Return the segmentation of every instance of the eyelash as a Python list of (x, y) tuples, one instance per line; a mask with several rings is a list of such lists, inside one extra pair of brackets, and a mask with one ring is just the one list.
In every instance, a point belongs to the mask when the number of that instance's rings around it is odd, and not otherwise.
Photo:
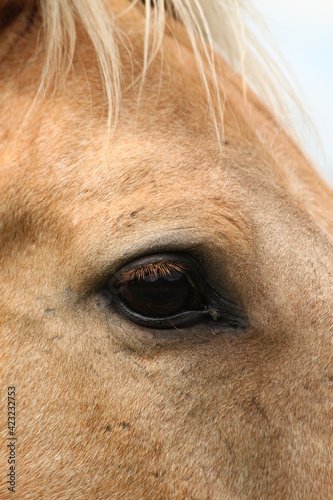
[(144, 266), (140, 266), (139, 268), (128, 271), (127, 273), (125, 272), (115, 285), (125, 284), (130, 282), (136, 279), (140, 280), (145, 278), (147, 274), (157, 277), (158, 275), (163, 276), (169, 275), (174, 271), (182, 272), (186, 272), (186, 268), (179, 263), (167, 261), (163, 261), (159, 263), (151, 263)]

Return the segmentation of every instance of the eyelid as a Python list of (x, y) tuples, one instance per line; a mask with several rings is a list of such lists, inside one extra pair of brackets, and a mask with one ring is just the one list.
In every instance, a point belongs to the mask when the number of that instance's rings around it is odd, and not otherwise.
[(131, 310), (122, 302), (118, 302), (117, 307), (125, 314), (127, 318), (131, 320), (135, 323), (142, 326), (147, 327), (165, 329), (175, 328), (175, 327), (179, 328), (190, 325), (199, 321), (205, 318), (209, 317), (210, 313), (209, 308), (201, 311), (187, 311), (165, 318), (155, 318), (145, 317)]

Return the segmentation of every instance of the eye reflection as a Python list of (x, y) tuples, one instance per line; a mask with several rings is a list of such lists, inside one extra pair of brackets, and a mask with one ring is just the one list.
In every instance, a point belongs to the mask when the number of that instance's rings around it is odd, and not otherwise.
[(180, 264), (169, 262), (163, 262), (159, 263), (151, 263), (125, 273), (115, 285), (118, 290), (118, 296), (123, 303), (133, 311), (143, 316), (154, 318), (167, 318), (188, 310), (202, 308), (200, 293), (197, 288), (189, 279), (185, 273), (185, 269)]

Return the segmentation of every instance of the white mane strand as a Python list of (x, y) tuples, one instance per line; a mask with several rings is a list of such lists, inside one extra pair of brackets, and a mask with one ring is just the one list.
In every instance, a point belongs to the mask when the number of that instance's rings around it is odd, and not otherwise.
[[(220, 118), (223, 124), (223, 106), (220, 95), (221, 84), (218, 80), (215, 69), (214, 50), (218, 51), (235, 70), (242, 75), (244, 83), (244, 95), (246, 91), (245, 81), (259, 94), (279, 122), (290, 130), (290, 118), (283, 99), (289, 93), (289, 88), (281, 72), (251, 30), (249, 24), (260, 22), (260, 17), (253, 9), (250, 1), (234, 0), (154, 0), (145, 2), (145, 20), (144, 57), (142, 75), (143, 80), (150, 64), (160, 49), (164, 33), (167, 15), (171, 13), (186, 28), (196, 59), (199, 73), (207, 92), (209, 105), (213, 108), (212, 102), (218, 103), (220, 117), (214, 115), (215, 125)], [(102, 0), (40, 0), (40, 8), (45, 36), (46, 50), (46, 59), (42, 82), (42, 86), (51, 80), (56, 81), (67, 75), (73, 60), (76, 43), (76, 21), (80, 22), (92, 41), (98, 59), (108, 105), (108, 123), (109, 129), (115, 125), (120, 108), (121, 98), (121, 64), (118, 48), (119, 40), (116, 23), (116, 18)], [(209, 91), (204, 68), (204, 61), (209, 66), (214, 82), (214, 95)], [(125, 9), (135, 8), (140, 0), (126, 1), (122, 0)], [(298, 106), (296, 98), (292, 97), (292, 101)]]

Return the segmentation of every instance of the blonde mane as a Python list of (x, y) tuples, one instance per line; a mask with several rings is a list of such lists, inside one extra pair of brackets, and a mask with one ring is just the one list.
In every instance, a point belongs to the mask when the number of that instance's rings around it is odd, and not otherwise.
[[(243, 81), (243, 93), (246, 98), (246, 84), (250, 85), (266, 104), (276, 120), (292, 134), (293, 129), (291, 125), (290, 112), (286, 100), (302, 111), (302, 107), (297, 101), (278, 66), (255, 35), (250, 25), (264, 26), (259, 14), (254, 9), (250, 1), (234, 0), (153, 0), (145, 2), (145, 19), (144, 58), (142, 62), (142, 80), (161, 46), (168, 15), (172, 15), (185, 27), (195, 55), (200, 76), (207, 93), (209, 105), (213, 109), (212, 102), (218, 103), (219, 115), (212, 113), (216, 125), (218, 120), (223, 124), (223, 104), (220, 97), (221, 83), (217, 77), (214, 56), (214, 50), (220, 53), (234, 70), (241, 74)], [(96, 51), (108, 105), (108, 129), (116, 125), (121, 103), (121, 64), (118, 47), (120, 33), (117, 27), (117, 16), (105, 4), (103, 0), (44, 0), (39, 3), (46, 46), (46, 60), (42, 80), (41, 89), (51, 80), (56, 81), (66, 76), (72, 64), (76, 45), (76, 22), (79, 21), (89, 36)], [(213, 76), (214, 88), (213, 95), (209, 90), (206, 78), (204, 60)], [(124, 12), (137, 7), (139, 0), (127, 1), (124, 5)]]

